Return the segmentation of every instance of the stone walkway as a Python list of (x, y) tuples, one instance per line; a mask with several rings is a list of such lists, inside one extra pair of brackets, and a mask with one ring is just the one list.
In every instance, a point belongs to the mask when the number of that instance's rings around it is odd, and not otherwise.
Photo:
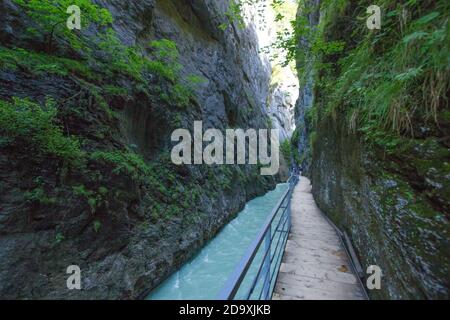
[(273, 297), (274, 300), (359, 300), (365, 297), (359, 282), (352, 270), (349, 259), (336, 231), (325, 218), (317, 206), (313, 198), (310, 181), (303, 176), (294, 191), (291, 205), (292, 213), (292, 227), (275, 289)]

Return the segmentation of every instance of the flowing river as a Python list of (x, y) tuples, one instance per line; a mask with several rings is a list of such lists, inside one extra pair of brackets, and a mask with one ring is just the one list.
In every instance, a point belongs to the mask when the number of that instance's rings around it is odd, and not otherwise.
[[(262, 227), (264, 223), (281, 197), (288, 188), (288, 184), (279, 184), (275, 190), (269, 192), (263, 196), (249, 201), (237, 217), (224, 227), (220, 233), (203, 247), (196, 256), (179, 269), (158, 287), (150, 293), (147, 299), (152, 300), (210, 300), (215, 299), (230, 275)], [(251, 267), (246, 277), (248, 283), (258, 271)], [(240, 289), (237, 298), (246, 291), (244, 290), (251, 284), (243, 282), (242, 293)], [(255, 259), (262, 259), (260, 252)]]

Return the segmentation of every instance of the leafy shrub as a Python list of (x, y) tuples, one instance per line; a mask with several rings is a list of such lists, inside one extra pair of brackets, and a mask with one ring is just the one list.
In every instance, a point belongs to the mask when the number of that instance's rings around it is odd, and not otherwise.
[[(337, 11), (335, 2), (325, 3), (322, 8), (323, 18), (316, 34), (325, 41), (345, 41), (349, 43), (344, 51), (332, 57), (314, 53), (316, 82), (320, 92), (316, 104), (322, 115), (335, 116), (339, 113), (346, 117), (350, 131), (357, 131), (384, 143), (387, 147), (392, 148), (391, 134), (413, 137), (419, 123), (440, 126), (440, 116), (448, 107), (447, 93), (450, 87), (448, 57), (450, 38), (448, 19), (449, 5), (448, 1), (411, 1), (401, 4), (396, 1), (383, 0), (384, 13), (382, 30), (370, 32), (363, 22), (356, 28), (350, 38), (349, 34), (334, 31), (340, 25), (349, 19), (356, 19), (356, 13), (349, 17), (342, 18), (341, 12), (350, 5), (351, 1), (341, 1)], [(380, 136), (391, 137), (386, 139)]]
[(175, 42), (167, 39), (162, 39), (150, 42), (150, 48), (152, 49), (155, 60), (149, 61), (146, 64), (147, 69), (151, 72), (158, 75), (163, 77), (173, 82), (177, 81), (182, 65), (178, 62), (179, 58), (179, 53)]
[(57, 234), (56, 232), (55, 239), (55, 243), (58, 244), (62, 243), (65, 239), (66, 241), (65, 235), (64, 237), (63, 233), (59, 232)]
[(29, 51), (21, 48), (10, 49), (0, 46), (0, 69), (7, 71), (10, 70), (14, 71), (19, 68), (23, 69), (32, 74), (36, 75), (53, 74), (61, 76), (66, 76), (70, 73), (87, 78), (88, 79), (94, 80), (98, 79), (98, 75), (95, 75), (87, 65), (87, 64), (71, 59), (56, 57), (51, 55)]
[(13, 102), (9, 102), (0, 100), (0, 134), (3, 138), (2, 144), (12, 145), (17, 146), (25, 144), (28, 148), (33, 149), (43, 154), (55, 156), (62, 159), (71, 161), (79, 159), (82, 155), (80, 148), (79, 141), (72, 137), (66, 137), (60, 127), (56, 122), (56, 118), (57, 112), (54, 101), (48, 100), (45, 106), (41, 106), (27, 99), (13, 98)]
[(280, 144), (280, 149), (283, 156), (285, 160), (289, 163), (291, 163), (292, 155), (292, 147), (291, 140), (287, 139)]
[(130, 176), (134, 179), (138, 180), (142, 178), (149, 173), (149, 168), (142, 157), (138, 154), (122, 151), (116, 151), (108, 152), (98, 151), (91, 154), (90, 158), (95, 161), (96, 161), (114, 165), (113, 173), (118, 174), (125, 174)]
[[(157, 60), (164, 62), (166, 64), (177, 63), (179, 57), (179, 53), (175, 42), (168, 39), (163, 39), (159, 40), (155, 40), (150, 42), (150, 47), (154, 50), (154, 54)], [(173, 68), (178, 68), (181, 66), (177, 65)]]
[(186, 106), (189, 104), (191, 96), (193, 95), (192, 90), (186, 86), (182, 84), (175, 84), (171, 89), (171, 97), (177, 106), (182, 107)]
[[(145, 88), (150, 85), (148, 73), (157, 75), (159, 82), (166, 80), (170, 83), (167, 89), (160, 93), (161, 98), (169, 104), (181, 107), (187, 106), (197, 85), (203, 81), (201, 77), (196, 76), (182, 77), (180, 73), (182, 67), (179, 61), (179, 54), (176, 43), (167, 39), (154, 40), (148, 44), (149, 48), (131, 47), (125, 46), (112, 28), (104, 28), (98, 34), (95, 40), (88, 43), (87, 39), (83, 34), (65, 29), (59, 33), (67, 39), (72, 47), (81, 53), (80, 48), (85, 45), (83, 52), (84, 62), (33, 52), (22, 49), (7, 49), (0, 46), (0, 68), (4, 70), (16, 70), (22, 68), (36, 75), (53, 74), (63, 77), (75, 74), (89, 80), (97, 82), (123, 75), (132, 78)], [(52, 37), (56, 27), (66, 21), (67, 17), (65, 10), (70, 5), (76, 4), (82, 9), (85, 27), (92, 23), (102, 26), (112, 23), (112, 18), (108, 11), (92, 4), (90, 0), (79, 0), (75, 1), (63, 0), (48, 0), (44, 1), (28, 0), (13, 0), (18, 4), (26, 9), (26, 13), (41, 27), (43, 33)], [(107, 85), (105, 92), (112, 90), (113, 94), (121, 94), (125, 93)], [(144, 49), (151, 49), (152, 59), (144, 53)], [(53, 44), (49, 42), (49, 53)], [(93, 44), (97, 50), (92, 50)], [(34, 33), (39, 33), (35, 29)]]
[(100, 230), (102, 225), (101, 222), (102, 221), (96, 220), (95, 220), (93, 224), (95, 234), (96, 232), (97, 234)]
[(35, 182), (37, 186), (33, 189), (24, 193), (24, 196), (27, 201), (34, 202), (44, 205), (52, 205), (58, 202), (57, 198), (53, 197), (49, 197), (49, 196), (45, 190), (44, 180), (42, 177), (38, 177), (33, 181)]
[(100, 49), (107, 54), (110, 62), (108, 66), (113, 72), (124, 73), (139, 81), (146, 83), (144, 73), (148, 72), (161, 78), (170, 81), (171, 84), (167, 92), (161, 92), (160, 95), (162, 100), (169, 104), (173, 104), (180, 107), (184, 107), (188, 105), (196, 87), (205, 81), (202, 77), (191, 75), (185, 78), (181, 77), (180, 73), (182, 66), (178, 61), (179, 57), (179, 53), (175, 42), (165, 39), (152, 41), (149, 45), (152, 50), (153, 60), (145, 56), (136, 48), (128, 48), (121, 44), (113, 30), (109, 30), (103, 37), (99, 44)]
[(102, 60), (105, 64), (105, 71), (113, 72), (127, 75), (138, 81), (144, 81), (142, 73), (144, 70), (145, 58), (137, 48), (124, 46), (112, 28), (108, 28), (105, 32), (99, 35), (99, 39), (98, 46), (104, 55)]
[(79, 197), (85, 198), (90, 206), (92, 211), (94, 211), (97, 206), (99, 200), (95, 192), (87, 189), (84, 185), (81, 185), (77, 186), (71, 187), (75, 195)]

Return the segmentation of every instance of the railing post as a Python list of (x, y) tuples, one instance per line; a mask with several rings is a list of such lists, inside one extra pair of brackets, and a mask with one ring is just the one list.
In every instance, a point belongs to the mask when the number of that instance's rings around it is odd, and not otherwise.
[[(262, 247), (264, 241), (263, 260), (260, 262), (258, 272), (247, 295), (246, 299), (252, 299), (252, 295), (260, 280), (263, 280), (261, 291), (258, 299), (262, 299), (267, 300), (271, 298), (272, 290), (273, 276), (277, 275), (281, 262), (278, 264), (279, 260), (283, 255), (291, 226), (291, 209), (290, 207), (292, 194), (295, 187), (298, 182), (298, 176), (294, 175), (288, 180), (289, 185), (289, 189), (284, 193), (282, 198), (275, 207), (258, 235), (247, 250), (235, 269), (226, 282), (218, 296), (218, 300), (233, 300), (243, 281), (255, 258)], [(272, 242), (275, 238), (277, 233), (280, 233), (274, 249), (274, 253), (272, 253)], [(271, 271), (272, 258), (278, 257), (273, 266), (273, 275)], [(272, 226), (275, 222), (279, 215), (278, 226)], [(280, 251), (278, 252), (278, 244), (281, 243)], [(274, 235), (272, 235), (272, 229), (274, 229)], [(287, 230), (284, 230), (287, 223)], [(280, 214), (279, 210), (283, 210)]]
[(265, 300), (268, 298), (271, 284), (270, 283), (270, 278), (271, 256), (271, 251), (272, 231), (272, 226), (269, 226), (269, 227), (265, 236), (265, 247), (264, 254), (266, 254), (265, 261), (264, 259), (263, 282), (263, 294), (261, 295)]
[[(292, 196), (293, 194), (293, 189), (292, 189), (290, 194), (286, 210), (287, 218), (288, 222), (287, 223), (287, 230), (289, 231), (291, 227), (292, 223), (291, 205)], [(294, 186), (295, 188), (295, 185)]]
[(288, 231), (290, 230), (292, 223), (292, 217), (291, 206), (291, 202), (293, 195), (294, 190), (298, 182), (298, 177), (296, 176), (294, 176), (293, 180), (290, 185), (290, 193), (288, 199), (287, 209), (288, 219)]

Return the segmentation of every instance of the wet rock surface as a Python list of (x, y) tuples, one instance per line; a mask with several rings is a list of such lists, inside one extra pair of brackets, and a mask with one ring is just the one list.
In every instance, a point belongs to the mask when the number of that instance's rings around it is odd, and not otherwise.
[[(304, 173), (312, 178), (313, 194), (318, 205), (351, 239), (364, 270), (371, 265), (378, 265), (382, 270), (381, 290), (369, 290), (370, 297), (376, 299), (448, 299), (450, 292), (450, 260), (449, 167), (450, 151), (448, 141), (448, 126), (444, 124), (446, 117), (439, 118), (438, 130), (433, 124), (424, 125), (424, 119), (419, 118), (413, 120), (414, 136), (406, 135), (393, 147), (375, 141), (361, 130), (352, 130), (345, 105), (328, 114), (325, 110), (330, 99), (327, 95), (322, 83), (314, 83), (317, 79), (328, 80), (327, 76), (315, 74), (315, 67), (307, 65), (308, 59), (298, 61), (298, 67), (306, 70), (296, 108), (297, 140)], [(324, 19), (325, 13), (320, 11), (317, 5), (323, 1), (307, 1), (307, 17), (310, 25), (314, 26)], [(334, 26), (327, 29), (327, 41), (335, 38), (343, 40), (348, 44), (351, 40), (346, 32), (340, 31)], [(302, 38), (298, 46), (303, 50), (310, 50), (310, 44)], [(348, 1), (346, 6), (352, 13), (356, 8), (356, 3)], [(314, 124), (308, 114), (312, 107), (316, 113)], [(349, 18), (342, 15), (336, 15), (336, 21)], [(339, 59), (331, 56), (327, 62), (335, 63)], [(336, 82), (342, 76), (337, 69)], [(339, 25), (349, 27), (348, 23)], [(418, 109), (426, 107), (419, 104)], [(389, 131), (383, 128), (383, 134)]]
[[(394, 299), (448, 299), (449, 288), (450, 256), (449, 246), (450, 232), (448, 201), (442, 202), (443, 198), (448, 198), (449, 180), (441, 166), (438, 175), (432, 166), (447, 164), (449, 150), (432, 140), (418, 141), (410, 146), (408, 150), (399, 155), (389, 155), (380, 150), (363, 145), (359, 137), (349, 134), (340, 122), (324, 121), (319, 125), (312, 170), (314, 196), (320, 208), (330, 216), (338, 225), (350, 235), (364, 268), (376, 264), (383, 270), (382, 289), (369, 292), (373, 298)], [(436, 184), (429, 184), (427, 176), (433, 172), (436, 174), (435, 179), (441, 182)], [(425, 162), (424, 167), (416, 166), (417, 162)], [(424, 145), (435, 145), (425, 149)], [(437, 184), (443, 187), (438, 189)]]
[[(163, 197), (160, 192), (125, 176), (116, 175), (111, 167), (91, 162), (83, 179), (73, 172), (64, 172), (64, 164), (57, 160), (37, 157), (18, 147), (0, 150), (0, 297), (17, 299), (135, 299), (156, 286), (189, 258), (244, 206), (246, 201), (275, 187), (276, 179), (261, 177), (255, 167), (231, 167), (226, 174), (219, 168), (206, 169), (202, 166), (170, 167), (169, 172), (185, 182), (185, 190), (178, 190), (184, 197), (165, 201), (171, 203), (186, 203), (196, 211), (187, 210), (170, 217), (153, 217), (154, 197)], [(233, 24), (226, 33), (217, 27), (225, 21), (226, 4), (221, 1), (146, 0), (142, 1), (99, 0), (95, 2), (108, 9), (114, 18), (113, 27), (124, 44), (137, 45), (165, 37), (177, 43), (184, 74), (196, 74), (206, 79), (197, 93), (195, 104), (179, 116), (162, 103), (157, 95), (145, 95), (125, 79), (116, 79), (120, 86), (131, 89), (128, 99), (116, 97), (106, 101), (119, 116), (110, 118), (79, 80), (69, 77), (35, 75), (23, 70), (8, 71), (0, 69), (0, 98), (8, 100), (15, 96), (43, 103), (47, 96), (67, 103), (58, 110), (65, 130), (86, 140), (85, 147), (88, 151), (98, 149), (133, 148), (150, 161), (169, 149), (174, 117), (179, 120), (177, 124), (191, 129), (194, 120), (203, 120), (205, 128), (266, 128), (268, 120), (266, 103), (269, 93), (270, 67), (258, 54), (254, 25), (250, 22), (244, 30)], [(15, 4), (8, 0), (1, 3), (1, 46), (33, 47), (33, 41), (19, 37), (29, 21)], [(72, 186), (82, 183), (91, 189), (107, 184), (110, 194), (99, 209), (93, 210), (85, 200), (73, 194)], [(39, 203), (28, 200), (28, 192), (36, 187), (35, 177), (41, 177), (45, 191), (58, 199), (57, 204)], [(69, 291), (66, 286), (68, 265), (79, 265), (82, 272), (82, 290)], [(72, 112), (81, 109), (79, 116)]]
[[(314, 102), (314, 76), (313, 63), (310, 58), (306, 58), (305, 62), (297, 61), (297, 70), (303, 70), (304, 74), (299, 75), (301, 78), (298, 98), (295, 105), (294, 114), (296, 129), (294, 138), (294, 142), (297, 146), (300, 157), (299, 162), (305, 175), (309, 175), (311, 171), (311, 162), (312, 158), (310, 142), (311, 140), (311, 134), (314, 129), (311, 117), (309, 115)], [(316, 28), (319, 23), (320, 17), (320, 0), (312, 0), (308, 5), (310, 9), (307, 15), (308, 22), (308, 26), (312, 29)], [(298, 49), (305, 53), (306, 57), (310, 56), (311, 43), (306, 36), (300, 39), (298, 45)], [(296, 16), (300, 16), (304, 14), (300, 7)]]

